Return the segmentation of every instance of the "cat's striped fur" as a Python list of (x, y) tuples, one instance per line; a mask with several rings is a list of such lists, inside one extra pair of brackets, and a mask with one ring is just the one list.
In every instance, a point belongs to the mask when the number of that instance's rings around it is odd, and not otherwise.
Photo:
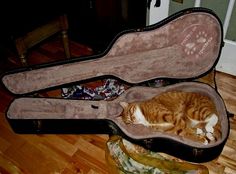
[[(125, 123), (130, 124), (142, 124), (145, 126), (151, 127), (159, 131), (164, 131), (169, 133), (173, 133), (187, 138), (207, 144), (212, 141), (220, 139), (221, 135), (221, 131), (215, 106), (209, 97), (203, 95), (198, 93), (188, 92), (173, 91), (169, 92), (166, 92), (152, 98), (152, 99), (140, 102), (127, 103), (125, 102), (119, 102), (124, 109), (122, 113), (122, 117)], [(208, 122), (217, 122), (211, 125), (210, 129), (205, 126), (209, 127), (210, 123)], [(209, 135), (211, 140), (206, 135), (207, 133), (213, 135)], [(206, 130), (211, 130), (214, 129), (210, 133)]]

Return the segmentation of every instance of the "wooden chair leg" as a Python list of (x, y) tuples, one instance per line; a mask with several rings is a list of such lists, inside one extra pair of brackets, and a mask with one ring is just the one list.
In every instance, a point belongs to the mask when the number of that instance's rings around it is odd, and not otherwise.
[(64, 47), (66, 58), (70, 58), (71, 56), (70, 57), (71, 53), (70, 55), (69, 41), (67, 33), (67, 31), (62, 31), (62, 39)]
[(19, 56), (21, 63), (23, 66), (27, 66), (28, 64), (26, 58), (27, 57), (23, 54)]

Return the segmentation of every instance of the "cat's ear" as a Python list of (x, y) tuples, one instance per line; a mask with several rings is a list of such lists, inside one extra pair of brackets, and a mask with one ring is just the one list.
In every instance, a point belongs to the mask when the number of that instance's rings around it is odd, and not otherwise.
[(124, 108), (126, 108), (128, 105), (128, 103), (123, 101), (123, 102), (118, 103)]

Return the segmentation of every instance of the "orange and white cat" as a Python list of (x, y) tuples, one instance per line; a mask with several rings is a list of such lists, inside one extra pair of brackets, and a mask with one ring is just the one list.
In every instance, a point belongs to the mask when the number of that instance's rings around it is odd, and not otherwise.
[(123, 111), (121, 115), (123, 120), (126, 124), (141, 124), (145, 126), (153, 128), (156, 130), (169, 133), (173, 133), (177, 135), (207, 144), (214, 141), (220, 139), (221, 135), (220, 125), (216, 110), (214, 104), (209, 97), (202, 95), (198, 93), (188, 92), (173, 91), (171, 92), (166, 92), (152, 98), (152, 99), (140, 102), (127, 103), (125, 102), (120, 102), (120, 104), (123, 108)]

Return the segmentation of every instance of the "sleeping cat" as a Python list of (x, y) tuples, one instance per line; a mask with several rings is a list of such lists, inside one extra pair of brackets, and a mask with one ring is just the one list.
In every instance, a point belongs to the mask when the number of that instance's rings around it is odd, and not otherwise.
[(216, 109), (213, 102), (207, 97), (198, 93), (188, 92), (173, 91), (171, 92), (167, 92), (157, 96), (153, 97), (152, 99), (140, 102), (127, 103), (125, 102), (120, 102), (120, 104), (123, 108), (123, 111), (121, 115), (123, 120), (126, 124), (142, 124), (145, 126), (153, 128), (158, 131), (173, 133), (180, 136), (196, 141), (206, 144), (216, 141), (221, 138), (221, 132), (220, 125), (217, 114)]

